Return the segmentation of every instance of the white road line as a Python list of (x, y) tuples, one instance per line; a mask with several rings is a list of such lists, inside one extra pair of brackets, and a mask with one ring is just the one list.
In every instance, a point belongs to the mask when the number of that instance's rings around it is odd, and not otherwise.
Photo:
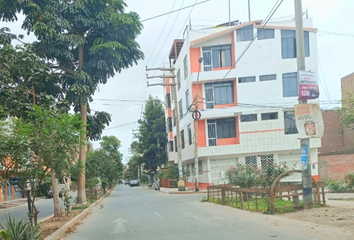
[(216, 216), (212, 216), (216, 219), (222, 220), (226, 220), (227, 219), (220, 217)]
[(148, 204), (145, 202), (142, 203), (147, 206)]
[(138, 197), (136, 198), (140, 200), (140, 198)]
[(154, 213), (155, 215), (162, 219), (164, 219), (164, 217), (162, 217), (159, 213), (155, 212)]

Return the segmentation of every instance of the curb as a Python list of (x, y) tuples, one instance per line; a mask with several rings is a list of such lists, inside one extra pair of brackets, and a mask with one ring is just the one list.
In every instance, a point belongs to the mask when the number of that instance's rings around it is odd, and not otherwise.
[(79, 221), (80, 221), (82, 217), (94, 207), (100, 203), (104, 198), (110, 195), (113, 189), (112, 189), (104, 195), (98, 200), (90, 205), (90, 206), (75, 217), (66, 223), (61, 227), (50, 235), (45, 238), (44, 240), (58, 240), (63, 236), (64, 236), (67, 230)]
[(196, 195), (203, 194), (207, 194), (207, 192), (169, 192), (169, 194), (184, 195), (189, 195), (198, 194)]

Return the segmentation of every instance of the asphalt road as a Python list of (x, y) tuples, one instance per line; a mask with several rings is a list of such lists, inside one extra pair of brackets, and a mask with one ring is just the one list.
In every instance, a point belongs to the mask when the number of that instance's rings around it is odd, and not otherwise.
[(299, 221), (286, 219), (279, 216), (272, 216), (249, 212), (209, 203), (200, 202), (203, 195), (171, 195), (144, 188), (131, 188), (120, 184), (103, 202), (103, 207), (97, 206), (89, 217), (83, 221), (82, 225), (78, 226), (76, 231), (68, 236), (69, 240), (123, 239), (130, 240), (162, 240), (201, 239), (205, 240), (226, 239), (263, 239), (298, 240), (319, 239), (323, 240), (336, 239), (354, 239), (352, 234), (337, 229)]
[[(20, 206), (12, 208), (4, 209), (0, 210), (0, 223), (4, 224), (6, 221), (6, 215), (10, 215), (11, 217), (15, 217), (15, 219), (23, 219), (27, 218), (27, 215), (28, 209), (27, 205), (22, 205), (24, 206)], [(53, 215), (54, 207), (53, 199), (39, 199), (36, 203), (37, 208), (40, 212), (38, 216), (39, 221), (43, 219), (47, 218)]]

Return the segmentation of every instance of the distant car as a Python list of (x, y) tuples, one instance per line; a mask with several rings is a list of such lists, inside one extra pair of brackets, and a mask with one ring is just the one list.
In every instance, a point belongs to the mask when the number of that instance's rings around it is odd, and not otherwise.
[(118, 184), (122, 184), (123, 183), (121, 179), (120, 181), (119, 179)]
[(156, 181), (155, 181), (153, 185), (154, 189), (159, 191), (160, 189), (160, 181), (158, 180)]
[(125, 185), (129, 185), (129, 181), (127, 180), (125, 180)]
[[(59, 197), (62, 198), (65, 190), (66, 189), (66, 185), (64, 184), (59, 184), (58, 187), (59, 193)], [(53, 198), (53, 190), (51, 186), (51, 189), (48, 191), (47, 198)]]
[(131, 186), (129, 187), (138, 186), (140, 185), (140, 181), (138, 180), (131, 180), (129, 185)]

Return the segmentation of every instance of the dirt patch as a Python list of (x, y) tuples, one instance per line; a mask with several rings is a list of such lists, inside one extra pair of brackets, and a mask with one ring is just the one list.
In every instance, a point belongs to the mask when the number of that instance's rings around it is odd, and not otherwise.
[[(51, 234), (57, 230), (80, 213), (84, 210), (82, 209), (78, 210), (73, 211), (66, 216), (61, 217), (59, 218), (55, 218), (53, 217), (45, 221), (40, 223), (39, 226), (41, 233), (43, 239)], [(71, 228), (74, 228), (73, 232), (74, 230), (75, 232), (75, 226), (80, 225), (78, 224), (74, 224), (76, 225)], [(70, 227), (68, 230), (68, 232), (70, 228), (71, 229)]]
[(317, 224), (321, 225), (325, 225), (342, 229), (346, 231), (352, 232), (354, 224), (354, 213), (353, 209), (342, 207), (333, 207), (327, 206), (325, 207), (315, 208), (308, 210), (303, 210), (291, 213), (279, 214), (281, 216), (285, 218), (298, 220)]

